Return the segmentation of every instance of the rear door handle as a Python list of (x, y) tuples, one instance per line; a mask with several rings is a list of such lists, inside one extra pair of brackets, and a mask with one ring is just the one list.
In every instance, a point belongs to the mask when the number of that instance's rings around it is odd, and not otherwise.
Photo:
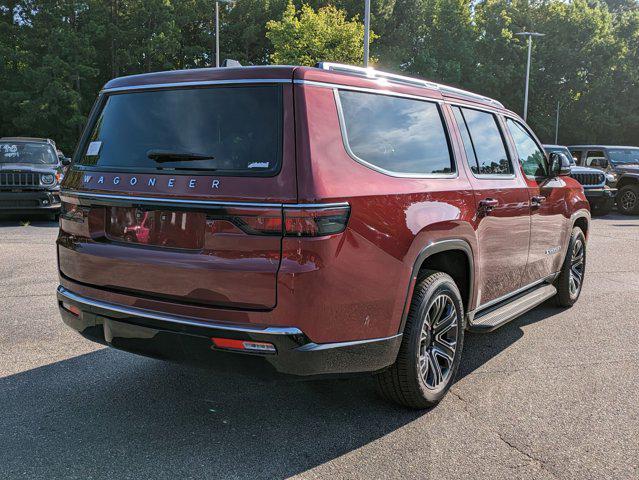
[(546, 197), (542, 196), (534, 196), (532, 197), (531, 198), (531, 206), (534, 207), (539, 207), (543, 203), (546, 201)]
[(497, 199), (491, 198), (487, 198), (482, 200), (479, 202), (479, 210), (485, 213), (487, 213), (491, 211), (499, 205), (499, 201)]

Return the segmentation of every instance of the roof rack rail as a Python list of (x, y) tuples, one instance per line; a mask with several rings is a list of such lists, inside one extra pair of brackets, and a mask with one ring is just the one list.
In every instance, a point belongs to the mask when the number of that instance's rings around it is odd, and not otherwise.
[(377, 70), (370, 67), (362, 67), (330, 62), (319, 62), (316, 66), (317, 68), (374, 79), (382, 79), (392, 83), (424, 88), (434, 89), (438, 90), (443, 94), (455, 95), (461, 97), (494, 105), (501, 108), (505, 108), (502, 103), (494, 99), (462, 89), (425, 80)]

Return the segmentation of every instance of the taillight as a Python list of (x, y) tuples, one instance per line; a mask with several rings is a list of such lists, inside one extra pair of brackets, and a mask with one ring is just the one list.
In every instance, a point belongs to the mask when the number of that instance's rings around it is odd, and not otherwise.
[(340, 233), (345, 230), (348, 220), (351, 208), (347, 205), (339, 206), (324, 206), (302, 207), (296, 206), (292, 208), (284, 207), (284, 214), (285, 236), (312, 237), (330, 235)]
[(208, 215), (207, 219), (212, 233), (223, 233), (228, 231), (228, 223), (233, 224), (244, 232), (251, 235), (281, 235), (299, 237), (313, 237), (330, 235), (343, 232), (347, 224), (350, 212), (350, 208), (347, 204), (341, 205), (313, 205), (308, 207), (301, 205), (288, 206), (284, 204), (284, 209), (278, 208), (230, 207), (226, 208), (220, 214)]
[[(229, 222), (248, 234), (255, 235), (282, 235), (282, 213), (281, 208), (256, 208), (230, 207), (225, 209), (223, 214), (217, 215), (209, 215), (208, 221), (223, 220)], [(213, 222), (214, 228), (223, 228), (223, 226), (217, 226)], [(215, 233), (223, 230), (214, 230)]]

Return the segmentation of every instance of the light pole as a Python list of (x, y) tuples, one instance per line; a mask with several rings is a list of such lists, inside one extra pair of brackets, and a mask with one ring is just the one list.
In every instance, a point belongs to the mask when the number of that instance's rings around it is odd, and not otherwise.
[(546, 35), (541, 33), (535, 32), (521, 32), (514, 34), (520, 36), (527, 37), (528, 45), (527, 65), (526, 69), (525, 90), (524, 108), (523, 117), (524, 120), (527, 120), (528, 100), (529, 85), (529, 81), (531, 61), (532, 37), (540, 37)]
[(557, 100), (556, 119), (555, 138), (555, 144), (558, 144), (559, 121), (560, 108), (560, 104), (559, 100)]
[(369, 59), (369, 52), (370, 30), (370, 0), (365, 0), (365, 6), (364, 21), (365, 25), (364, 36), (364, 67), (368, 67)]
[(223, 3), (230, 4), (236, 0), (216, 0), (215, 3), (215, 66), (219, 68), (219, 3)]

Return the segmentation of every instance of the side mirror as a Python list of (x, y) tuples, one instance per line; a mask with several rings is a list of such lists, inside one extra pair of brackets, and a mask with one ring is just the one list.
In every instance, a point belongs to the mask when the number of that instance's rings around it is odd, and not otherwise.
[(62, 157), (61, 160), (61, 164), (64, 166), (69, 166), (71, 163), (71, 159), (67, 157)]
[(551, 152), (549, 156), (550, 169), (550, 173), (551, 177), (562, 176), (566, 176), (570, 175), (571, 169), (571, 163), (567, 156), (563, 153), (559, 152)]

